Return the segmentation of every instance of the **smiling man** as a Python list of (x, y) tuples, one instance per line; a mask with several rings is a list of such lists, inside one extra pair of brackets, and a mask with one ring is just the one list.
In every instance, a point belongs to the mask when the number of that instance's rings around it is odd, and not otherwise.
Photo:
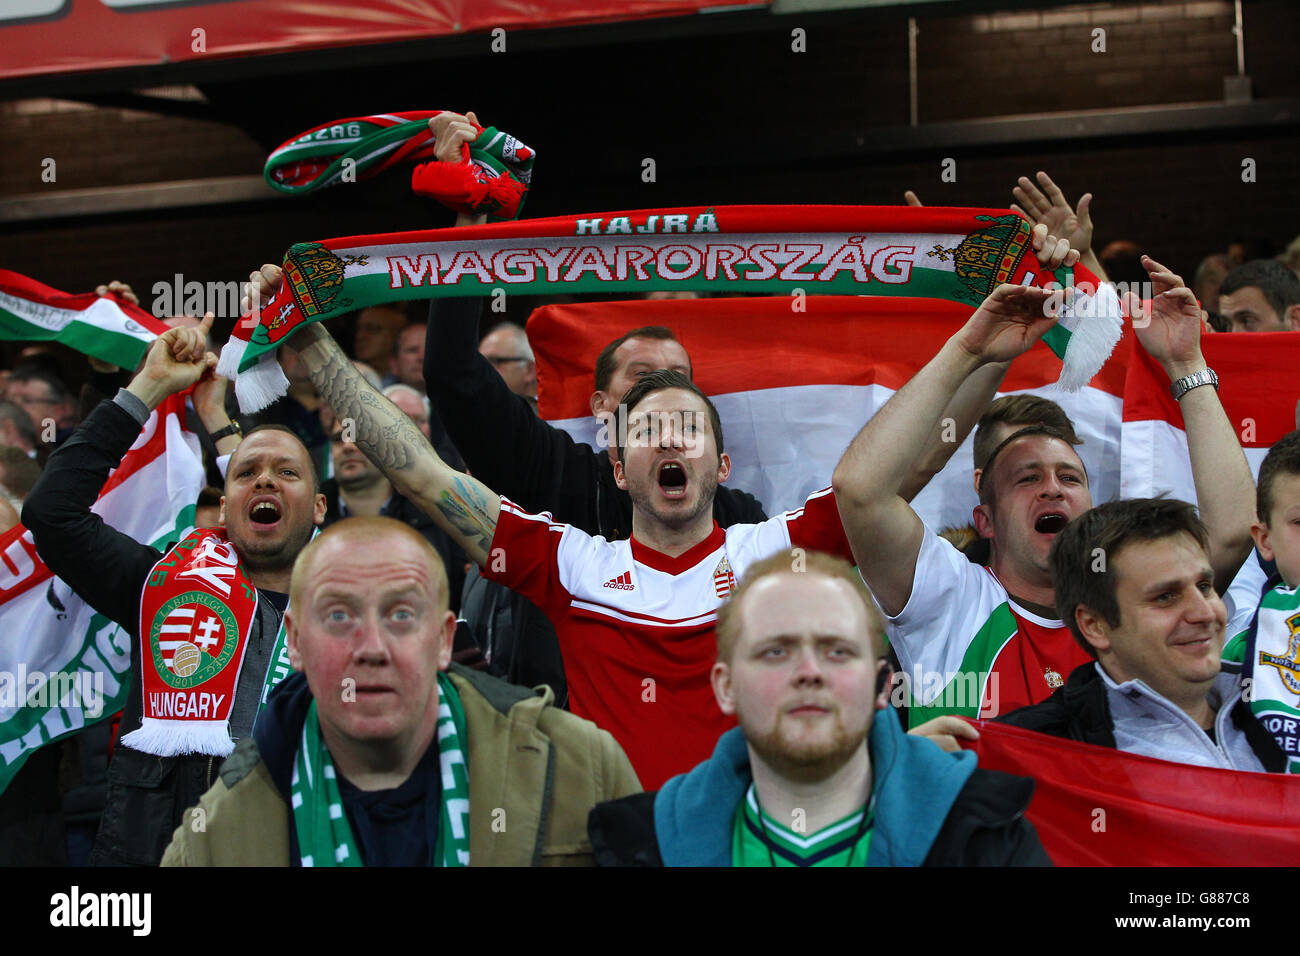
[[(1055, 322), (1045, 290), (1003, 286), (994, 291), (931, 361), (884, 405), (856, 438), (835, 471), (835, 496), (863, 576), (887, 618), (890, 641), (911, 684), (910, 721), (922, 721), (944, 713), (990, 717), (1046, 699), (1089, 656), (1070, 636), (1059, 615), (1049, 559), (1053, 538), (1071, 521), (1094, 506), (1085, 469), (1066, 436), (1043, 426), (1021, 430), (1001, 442), (985, 464), (973, 517), (978, 534), (991, 542), (989, 567), (977, 567), (922, 522), (899, 492), (955, 390), (981, 367), (1023, 355)], [(1181, 279), (1148, 257), (1142, 258), (1156, 293), (1149, 315), (1133, 299), (1128, 302), (1138, 343), (1165, 369), (1183, 417), (1198, 500), (1210, 535), (1208, 553), (1216, 584), (1225, 589), (1251, 548), (1252, 479), (1237, 437), (1217, 397), (1217, 379), (1200, 354), (1201, 309)]]
[[(217, 362), (204, 343), (211, 316), (199, 328), (172, 328), (153, 344), (141, 372), (111, 401), (104, 401), (52, 457), (25, 504), (23, 518), (43, 559), (80, 597), (131, 633), (133, 658), (142, 669), (133, 680), (109, 771), (106, 804), (91, 861), (95, 865), (158, 865), (171, 833), (214, 780), (222, 755), (250, 732), (274, 656), (294, 560), (324, 516), (325, 504), (308, 451), (292, 433), (278, 425), (255, 428), (237, 445), (229, 462), (217, 529), (196, 533), (165, 555), (108, 527), (90, 509), (111, 472), (138, 437), (151, 412), (169, 395), (194, 385)], [(180, 698), (221, 704), (203, 720), (179, 720), (156, 703)], [(200, 746), (168, 738), (166, 726), (182, 723), (210, 741)], [(183, 686), (156, 672), (155, 659), (193, 679)], [(221, 407), (203, 395), (217, 383), (205, 380), (195, 391), (196, 408)], [(152, 634), (140, 635), (142, 619)], [(153, 596), (163, 601), (150, 611)]]
[(163, 865), (208, 866), (368, 866), (559, 865), (592, 862), (584, 825), (593, 804), (640, 790), (630, 764), (609, 734), (552, 706), (550, 694), (538, 695), (450, 663), (456, 623), (447, 603), (447, 578), (441, 560), (418, 533), (390, 517), (354, 518), (329, 528), (303, 550), (293, 572), (286, 626), (289, 661), (296, 672), (275, 689), (257, 726), (222, 766), (220, 778), (201, 802), (206, 827), (178, 826)]
[(946, 753), (925, 740), (904, 734), (888, 701), (890, 681), (880, 618), (860, 579), (844, 560), (815, 552), (784, 551), (756, 563), (719, 614), (711, 686), (719, 709), (738, 718), (739, 727), (722, 735), (710, 759), (666, 783), (658, 793), (641, 794), (597, 806), (588, 824), (598, 864), (639, 866), (700, 866), (1029, 865), (1049, 862), (1032, 827), (1023, 817), (1033, 791), (1033, 781), (978, 769), (973, 752)]
[(1251, 716), (1240, 673), (1220, 672), (1228, 611), (1215, 590), (1207, 548), (1209, 534), (1189, 503), (1166, 499), (1134, 499), (1101, 505), (1082, 515), (1057, 535), (1050, 550), (1057, 604), (1076, 642), (1090, 656), (1049, 699), (998, 718), (1013, 725), (1065, 738), (1177, 762), (1240, 770), (1282, 772), (1287, 762), (1276, 740)]

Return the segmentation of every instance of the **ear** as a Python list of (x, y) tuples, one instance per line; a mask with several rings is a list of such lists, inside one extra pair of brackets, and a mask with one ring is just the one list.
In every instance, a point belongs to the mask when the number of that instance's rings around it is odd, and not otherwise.
[(226, 507), (226, 497), (222, 495), (219, 501), (219, 508), (218, 523), (219, 527), (225, 528), (227, 524)]
[(713, 666), (710, 673), (710, 682), (717, 704), (724, 715), (731, 716), (736, 713), (735, 701), (732, 691), (730, 668), (726, 662), (718, 661)]
[(439, 671), (446, 671), (451, 660), (457, 626), (456, 617), (450, 610), (444, 612), (439, 639), (437, 662)]
[(973, 486), (977, 496), (979, 493), (980, 482), (983, 470), (982, 468), (975, 468), (973, 472)]
[(607, 409), (608, 397), (607, 393), (598, 389), (590, 396), (590, 406), (593, 417), (603, 420), (601, 413)]
[(1075, 608), (1075, 621), (1083, 637), (1094, 649), (1099, 655), (1103, 652), (1111, 650), (1111, 643), (1109, 637), (1110, 627), (1101, 615), (1096, 613), (1086, 606), (1081, 604)]
[(1256, 547), (1265, 560), (1275, 560), (1275, 555), (1270, 543), (1270, 528), (1257, 519), (1251, 526), (1250, 531)]
[(993, 519), (990, 505), (979, 504), (973, 509), (972, 520), (978, 536), (987, 539), (994, 538)]
[(721, 483), (726, 481), (731, 472), (731, 461), (729, 455), (725, 453), (720, 456), (718, 475), (718, 482)]
[(327, 499), (323, 494), (319, 493), (315, 495), (313, 515), (313, 520), (315, 525), (322, 525), (327, 511)]
[(1284, 324), (1291, 330), (1300, 330), (1300, 304), (1287, 307), (1283, 317)]
[(284, 615), (284, 620), (286, 632), (286, 649), (291, 667), (297, 672), (302, 672), (303, 668), (302, 659), (299, 643), (299, 630), (295, 611), (286, 607)]
[(613, 472), (617, 487), (621, 490), (627, 491), (627, 484), (625, 476), (623, 461), (619, 460), (615, 460), (613, 464)]
[(889, 706), (895, 683), (893, 671), (887, 658), (883, 658), (878, 661), (877, 672), (877, 692), (875, 700), (875, 710), (883, 710)]

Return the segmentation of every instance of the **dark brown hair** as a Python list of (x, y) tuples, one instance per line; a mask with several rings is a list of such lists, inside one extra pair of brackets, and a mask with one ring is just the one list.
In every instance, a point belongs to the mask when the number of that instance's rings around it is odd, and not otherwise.
[(1116, 596), (1115, 557), (1129, 543), (1154, 541), (1186, 533), (1192, 536), (1204, 551), (1209, 552), (1209, 536), (1193, 505), (1176, 499), (1122, 499), (1097, 506), (1074, 519), (1055, 537), (1049, 556), (1058, 612), (1080, 646), (1095, 658), (1097, 652), (1083, 636), (1076, 622), (1076, 609), (1081, 605), (1100, 615), (1112, 628), (1120, 625), (1120, 613)]
[(606, 390), (617, 370), (617, 364), (614, 357), (615, 352), (630, 339), (640, 338), (663, 341), (677, 341), (675, 334), (669, 328), (662, 326), (644, 326), (628, 332), (606, 345), (597, 358), (595, 369), (595, 390), (600, 391)]

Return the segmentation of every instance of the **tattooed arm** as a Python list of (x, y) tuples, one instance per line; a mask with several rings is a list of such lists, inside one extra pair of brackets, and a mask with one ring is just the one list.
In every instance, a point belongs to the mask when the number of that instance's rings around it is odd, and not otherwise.
[[(425, 512), (481, 567), (486, 562), (500, 512), (500, 498), (478, 480), (454, 470), (443, 462), (409, 417), (366, 382), (330, 334), (317, 322), (298, 331), (291, 340), (322, 399), (330, 405), (339, 420), (355, 422), (355, 443), (402, 494)], [(266, 266), (251, 276), (265, 302), (282, 281), (278, 266)]]

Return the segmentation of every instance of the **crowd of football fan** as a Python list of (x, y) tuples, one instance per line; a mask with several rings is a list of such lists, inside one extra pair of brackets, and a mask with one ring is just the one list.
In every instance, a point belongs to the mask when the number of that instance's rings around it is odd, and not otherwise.
[[(1045, 290), (1003, 285), (862, 429), (827, 482), (800, 510), (770, 517), (752, 494), (723, 484), (730, 469), (717, 410), (692, 381), (691, 357), (666, 327), (628, 329), (597, 359), (591, 411), (626, 428), (622, 447), (590, 449), (537, 417), (537, 366), (524, 328), (506, 321), (484, 330), (481, 299), (379, 306), (299, 332), (278, 354), (290, 392), (260, 415), (242, 416), (215, 366), (209, 318), (175, 317), (138, 369), (72, 368), (71, 353), (25, 347), (4, 376), (0, 415), (0, 522), (26, 524), (49, 568), (141, 642), (139, 592), (161, 556), (90, 516), (95, 497), (160, 400), (195, 384), (188, 423), (202, 439), (210, 485), (198, 497), (197, 527), (223, 527), (260, 599), (229, 722), (234, 754), (155, 756), (120, 742), (143, 723), (139, 686), (117, 718), (35, 754), (0, 799), (1, 862), (135, 865), (322, 865), (321, 851), (373, 865), (476, 864), (742, 865), (1031, 864), (1050, 862), (1025, 815), (1033, 783), (982, 768), (958, 745), (979, 735), (965, 719), (989, 714), (987, 695), (954, 707), (942, 688), (900, 685), (901, 674), (996, 675), (996, 721), (1165, 760), (1243, 771), (1286, 772), (1292, 754), (1243, 699), (1243, 655), (1262, 602), (1284, 607), (1300, 575), (1300, 431), (1274, 443), (1255, 481), (1200, 350), (1203, 333), (1300, 331), (1300, 238), (1283, 252), (1243, 240), (1204, 257), (1190, 284), (1128, 241), (1093, 252), (1090, 195), (1072, 205), (1043, 173), (1014, 187), (1015, 206), (1034, 224), (1034, 252), (1048, 268), (1081, 262), (1109, 282), (1151, 283), (1137, 342), (1167, 372), (1184, 420), (1199, 507), (1168, 499), (1093, 503), (1073, 423), (1051, 400), (1024, 395), (995, 398), (1008, 368), (1052, 324)], [(971, 528), (931, 529), (908, 504), (966, 436), (935, 442), (938, 424), (949, 417), (974, 431), (976, 507)], [(293, 673), (256, 709), (275, 638), (283, 624)], [(446, 113), (434, 129), (450, 157), (475, 128)], [(333, 789), (310, 784), (315, 727)], [(264, 265), (249, 282), (265, 298), (281, 284), (280, 270)], [(455, 784), (443, 738), (455, 739), (467, 773)], [(114, 282), (98, 291), (135, 302), (131, 289)]]

